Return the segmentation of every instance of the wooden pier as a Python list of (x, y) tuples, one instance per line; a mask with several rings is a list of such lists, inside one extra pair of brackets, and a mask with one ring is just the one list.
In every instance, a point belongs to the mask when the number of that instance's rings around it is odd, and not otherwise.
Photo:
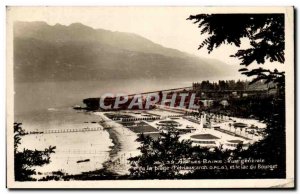
[(103, 127), (101, 126), (97, 127), (89, 127), (79, 128), (63, 129), (54, 129), (38, 130), (30, 131), (27, 133), (32, 134), (42, 134), (59, 133), (67, 133), (84, 132), (95, 131), (99, 131), (103, 130)]

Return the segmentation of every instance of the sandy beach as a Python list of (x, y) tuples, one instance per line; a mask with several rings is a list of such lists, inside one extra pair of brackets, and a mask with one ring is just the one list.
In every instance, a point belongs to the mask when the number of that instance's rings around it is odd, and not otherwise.
[(112, 147), (111, 145), (110, 156), (110, 160), (106, 162), (105, 162), (104, 166), (110, 171), (117, 173), (121, 175), (127, 174), (129, 172), (128, 169), (130, 168), (130, 164), (128, 162), (128, 158), (136, 156), (140, 154), (139, 150), (137, 149), (140, 145), (141, 144), (135, 140), (138, 138), (137, 134), (125, 127), (120, 124), (113, 121), (104, 115), (103, 112), (95, 112), (96, 115), (100, 116), (103, 122), (103, 126), (109, 128), (105, 130), (107, 130), (112, 141), (114, 145)]
[[(28, 149), (33, 149), (42, 150), (50, 146), (56, 146), (55, 153), (51, 154), (51, 160), (50, 164), (45, 165), (36, 167), (36, 171), (45, 175), (46, 175), (54, 171), (61, 171), (68, 174), (79, 174), (83, 172), (94, 171), (94, 170), (103, 168), (103, 163), (109, 160), (110, 156), (109, 155), (110, 148), (113, 144), (111, 140), (107, 131), (103, 130), (97, 131), (80, 132), (62, 133), (36, 134), (26, 135), (22, 137), (22, 142), (19, 148), (21, 150), (25, 148)], [(79, 160), (87, 160), (88, 158), (89, 162), (78, 163)]]

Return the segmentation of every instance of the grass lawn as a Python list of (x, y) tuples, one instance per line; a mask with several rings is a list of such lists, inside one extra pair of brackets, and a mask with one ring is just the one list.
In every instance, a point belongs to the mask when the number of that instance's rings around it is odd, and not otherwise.
[(136, 133), (140, 133), (151, 132), (157, 132), (159, 131), (155, 128), (149, 125), (146, 125), (142, 126), (138, 126), (132, 127), (128, 127), (129, 129)]
[(219, 139), (219, 138), (210, 134), (198, 134), (200, 135), (195, 135), (191, 136), (191, 138), (200, 139)]
[(129, 115), (121, 114), (108, 113), (104, 113), (104, 115), (108, 117), (110, 119), (116, 119), (129, 118), (133, 118), (133, 117)]
[(236, 143), (243, 143), (243, 141), (239, 140), (230, 140), (227, 142)]

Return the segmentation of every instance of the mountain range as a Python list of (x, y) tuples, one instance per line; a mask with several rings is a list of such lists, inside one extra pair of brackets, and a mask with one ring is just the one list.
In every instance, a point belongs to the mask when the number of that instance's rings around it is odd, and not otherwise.
[(74, 23), (68, 26), (58, 24), (51, 26), (44, 22), (14, 22), (14, 78), (16, 82), (33, 82), (56, 81), (91, 80), (130, 79), (142, 78), (151, 79), (188, 79), (195, 78), (199, 80), (208, 79), (211, 77), (221, 77), (237, 75), (237, 68), (218, 60), (210, 59), (205, 59), (174, 49), (165, 47), (136, 34), (121, 32), (117, 32), (101, 29), (95, 29), (80, 23)]

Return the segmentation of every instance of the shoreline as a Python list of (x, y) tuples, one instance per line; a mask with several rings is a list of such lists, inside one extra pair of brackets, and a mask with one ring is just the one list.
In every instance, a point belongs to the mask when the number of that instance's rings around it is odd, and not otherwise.
[(103, 129), (109, 133), (109, 137), (112, 141), (113, 145), (108, 147), (110, 148), (109, 155), (111, 158), (116, 157), (117, 153), (121, 150), (121, 143), (118, 138), (118, 137), (115, 132), (109, 129)]
[(113, 168), (114, 164), (113, 163), (115, 157), (117, 156), (118, 152), (120, 152), (121, 148), (121, 144), (117, 136), (113, 131), (109, 129), (105, 129), (105, 131), (107, 131), (109, 135), (109, 140), (110, 138), (113, 144), (114, 145), (108, 147), (111, 149), (109, 151), (109, 159), (103, 162), (102, 164), (103, 168), (107, 170), (112, 173), (116, 173), (116, 172)]
[(110, 146), (109, 157), (111, 158), (103, 163), (103, 167), (109, 171), (120, 175), (125, 175), (129, 173), (130, 164), (129, 164), (127, 159), (134, 156), (139, 155), (139, 151), (137, 148), (141, 145), (135, 140), (138, 138), (137, 134), (133, 132), (129, 129), (118, 123), (108, 118), (101, 112), (95, 112), (94, 114), (98, 116), (103, 120), (105, 124), (101, 125), (104, 127), (104, 125), (109, 125), (109, 129), (104, 129), (109, 133), (109, 137), (114, 145)]

